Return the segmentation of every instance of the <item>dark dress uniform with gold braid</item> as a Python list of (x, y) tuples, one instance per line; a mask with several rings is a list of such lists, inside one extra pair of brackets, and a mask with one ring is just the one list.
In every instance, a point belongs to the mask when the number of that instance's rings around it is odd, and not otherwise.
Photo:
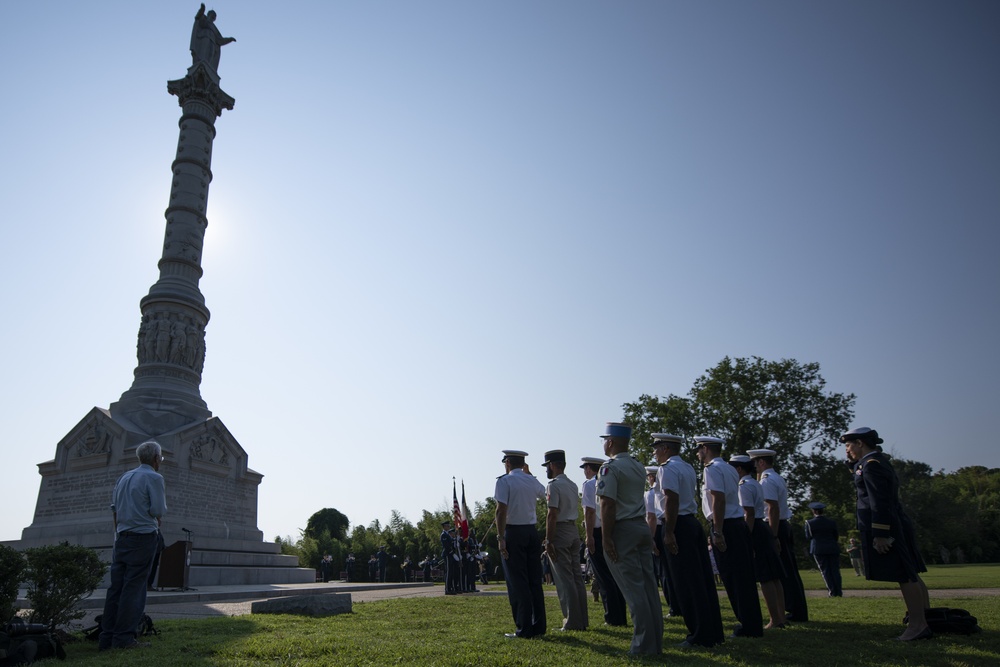
[[(871, 580), (904, 583), (917, 581), (919, 573), (927, 570), (917, 548), (911, 522), (903, 511), (898, 499), (898, 479), (887, 457), (877, 450), (865, 456), (854, 466), (855, 484), (857, 495), (857, 527), (861, 533), (861, 545), (866, 579)], [(893, 538), (892, 548), (885, 554), (878, 553), (873, 546), (874, 537)]]

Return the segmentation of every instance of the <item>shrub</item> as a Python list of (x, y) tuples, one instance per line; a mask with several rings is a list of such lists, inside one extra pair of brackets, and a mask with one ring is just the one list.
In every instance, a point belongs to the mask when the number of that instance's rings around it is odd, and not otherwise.
[(75, 608), (78, 603), (93, 592), (100, 583), (107, 569), (94, 550), (78, 545), (65, 543), (26, 549), (25, 554), (27, 561), (27, 597), (32, 607), (31, 622), (44, 623), (52, 629), (83, 616), (86, 612)]
[(4, 545), (0, 545), (0, 625), (6, 624), (16, 613), (15, 607), (19, 586), (24, 577), (26, 563), (23, 555), (18, 551)]

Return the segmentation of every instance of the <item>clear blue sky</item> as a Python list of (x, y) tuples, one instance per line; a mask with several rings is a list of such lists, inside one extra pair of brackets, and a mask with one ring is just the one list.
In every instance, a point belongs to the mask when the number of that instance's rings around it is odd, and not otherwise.
[[(503, 448), (526, 449), (537, 466), (547, 448), (564, 448), (570, 457), (599, 454), (602, 425), (641, 394), (685, 394), (698, 376), (727, 355), (819, 362), (830, 391), (857, 393), (856, 424), (878, 428), (895, 454), (943, 469), (1000, 464), (996, 436), (1000, 267), (1000, 6), (993, 2), (264, 2), (214, 2), (221, 33), (239, 40), (223, 48), (220, 75), (237, 106), (218, 120), (201, 288), (211, 310), (202, 396), (248, 451), (250, 467), (260, 471), (259, 526), (266, 536), (296, 535), (314, 510), (335, 506), (356, 525), (386, 520), (395, 508), (412, 521), (450, 502), (452, 476), (465, 480), (470, 505), (491, 495)], [(6, 353), (0, 398), (4, 498), (0, 539), (15, 539), (31, 521), (39, 484), (36, 464), (53, 458), (56, 443), (94, 406), (108, 407), (131, 385), (140, 299), (156, 279), (180, 108), (164, 87), (189, 67), (188, 39), (198, 2), (18, 2), (0, 1), (4, 146), (0, 182), (4, 246), (1, 343)]]

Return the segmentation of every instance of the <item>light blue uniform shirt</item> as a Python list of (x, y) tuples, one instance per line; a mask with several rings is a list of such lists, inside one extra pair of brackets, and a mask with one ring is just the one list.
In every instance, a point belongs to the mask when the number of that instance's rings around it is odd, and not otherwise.
[(117, 517), (117, 532), (154, 533), (158, 528), (157, 519), (166, 513), (165, 486), (163, 477), (148, 464), (141, 464), (136, 468), (128, 471), (120, 477), (114, 489), (111, 508)]

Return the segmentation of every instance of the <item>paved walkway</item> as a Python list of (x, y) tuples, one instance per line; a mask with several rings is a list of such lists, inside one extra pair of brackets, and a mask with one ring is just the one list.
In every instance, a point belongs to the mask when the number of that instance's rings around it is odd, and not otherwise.
[[(150, 592), (147, 597), (147, 612), (155, 621), (163, 619), (195, 619), (222, 616), (250, 615), (252, 602), (276, 597), (333, 593), (350, 593), (353, 604), (393, 598), (436, 597), (445, 595), (443, 586), (419, 583), (353, 584), (332, 582), (327, 584), (248, 585), (244, 586), (214, 586), (185, 591), (174, 590)], [(929, 591), (932, 599), (1000, 596), (1000, 588), (981, 589), (934, 589)], [(93, 625), (93, 618), (103, 610), (105, 589), (99, 589), (79, 606), (88, 612), (80, 622), (85, 626)], [(898, 590), (863, 589), (844, 591), (845, 597), (895, 597), (900, 595)], [(506, 588), (502, 585), (480, 586), (480, 593), (466, 594), (472, 597), (493, 596), (506, 596)], [(806, 590), (807, 597), (814, 598), (828, 597), (825, 590)], [(546, 589), (546, 595), (555, 596), (555, 589)]]

